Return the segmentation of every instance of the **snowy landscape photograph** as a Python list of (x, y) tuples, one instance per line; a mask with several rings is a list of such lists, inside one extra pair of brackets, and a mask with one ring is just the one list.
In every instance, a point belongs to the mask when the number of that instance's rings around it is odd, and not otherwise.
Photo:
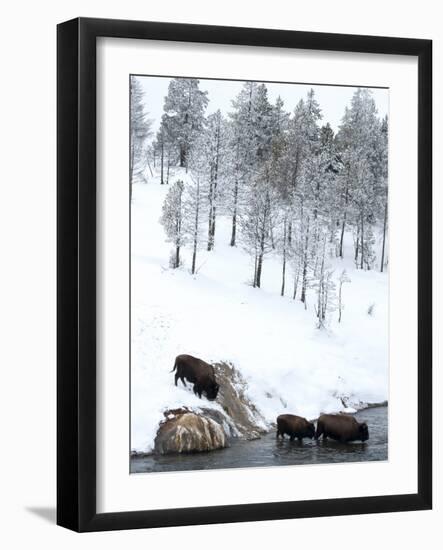
[(130, 75), (128, 88), (130, 130), (129, 145), (131, 360), (130, 473), (283, 466), (388, 460), (389, 344), (389, 246), (388, 179), (389, 89), (382, 88)]

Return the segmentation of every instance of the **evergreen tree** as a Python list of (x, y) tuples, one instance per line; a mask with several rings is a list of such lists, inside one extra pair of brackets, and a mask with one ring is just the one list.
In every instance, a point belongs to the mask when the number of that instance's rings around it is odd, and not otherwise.
[(226, 145), (227, 147), (227, 134), (226, 123), (221, 114), (220, 110), (208, 117), (204, 141), (206, 157), (209, 168), (209, 180), (208, 199), (209, 207), (207, 251), (214, 249), (214, 243), (216, 227), (216, 220), (218, 204), (221, 193), (220, 184), (224, 177), (225, 163), (227, 156)]
[(194, 146), (190, 152), (188, 160), (190, 175), (185, 187), (184, 202), (184, 231), (187, 236), (187, 241), (191, 243), (192, 247), (192, 262), (191, 271), (193, 275), (196, 270), (196, 263), (197, 253), (202, 243), (202, 226), (206, 216), (208, 201), (208, 191), (210, 187), (212, 167), (208, 161), (208, 154), (210, 147), (206, 138), (206, 133), (202, 133), (196, 141)]
[(165, 99), (163, 122), (170, 138), (175, 144), (178, 150), (180, 167), (184, 167), (188, 170), (188, 158), (193, 145), (195, 141), (203, 130), (204, 124), (204, 115), (208, 102), (207, 92), (200, 90), (199, 85), (199, 79), (175, 78), (170, 81), (168, 89), (168, 94)]
[(162, 209), (162, 214), (160, 221), (164, 228), (168, 241), (174, 245), (174, 251), (171, 257), (171, 267), (177, 268), (181, 265), (180, 253), (181, 247), (185, 244), (186, 240), (184, 221), (184, 210), (183, 197), (184, 185), (182, 180), (177, 180), (169, 190), (166, 196)]
[(263, 264), (265, 256), (273, 250), (272, 236), (274, 228), (277, 222), (277, 215), (273, 208), (273, 198), (269, 182), (269, 176), (265, 170), (255, 179), (254, 189), (241, 217), (241, 227), (242, 231), (241, 235), (242, 245), (246, 252), (254, 258), (254, 270), (252, 282), (253, 287), (261, 288), (261, 280), (263, 269)]
[(130, 192), (132, 198), (132, 186), (135, 175), (141, 172), (145, 167), (144, 163), (147, 158), (147, 140), (150, 136), (152, 123), (148, 118), (145, 108), (144, 99), (144, 95), (141, 83), (137, 77), (131, 75), (130, 82)]
[(362, 269), (371, 269), (374, 259), (372, 247), (374, 241), (373, 232), (373, 226), (377, 217), (377, 192), (380, 178), (379, 153), (381, 125), (377, 115), (376, 106), (370, 90), (358, 88), (351, 99), (351, 107), (346, 109), (337, 138), (339, 143), (341, 159), (343, 166), (340, 188), (343, 199), (341, 221), (340, 256), (343, 257), (343, 241), (346, 225), (351, 222), (354, 226), (355, 244), (355, 256), (356, 264)]
[(378, 161), (380, 169), (378, 180), (379, 184), (378, 188), (379, 198), (379, 212), (382, 213), (383, 232), (382, 239), (382, 245), (380, 265), (380, 271), (383, 272), (386, 258), (386, 238), (388, 227), (388, 146), (388, 119), (386, 115), (381, 124), (378, 146)]
[[(237, 225), (241, 207), (242, 199), (249, 200), (249, 197), (245, 197), (253, 187), (253, 181), (261, 163), (267, 161), (271, 151), (272, 129), (272, 107), (268, 101), (266, 85), (255, 82), (246, 82), (238, 95), (232, 102), (234, 110), (230, 113), (231, 125), (231, 146), (233, 153), (231, 164), (232, 173), (231, 204), (232, 217), (231, 246), (236, 246)], [(244, 187), (250, 186), (248, 190)]]

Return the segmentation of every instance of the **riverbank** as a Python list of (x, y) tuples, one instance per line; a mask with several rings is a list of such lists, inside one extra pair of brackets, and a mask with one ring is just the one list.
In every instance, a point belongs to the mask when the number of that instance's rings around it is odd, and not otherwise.
[(333, 463), (379, 461), (384, 461), (388, 459), (388, 406), (372, 406), (356, 413), (355, 418), (360, 422), (368, 422), (370, 437), (366, 443), (357, 442), (344, 444), (330, 440), (325, 441), (305, 440), (301, 443), (287, 439), (276, 439), (274, 429), (258, 439), (250, 441), (238, 438), (231, 438), (229, 448), (205, 453), (166, 455), (144, 454), (138, 454), (131, 457), (131, 473), (161, 472), (237, 468), (282, 466)]

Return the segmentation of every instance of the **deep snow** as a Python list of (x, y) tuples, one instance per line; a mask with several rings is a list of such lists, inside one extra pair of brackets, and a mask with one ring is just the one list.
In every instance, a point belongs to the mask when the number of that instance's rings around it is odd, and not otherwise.
[[(335, 312), (328, 330), (317, 330), (314, 311), (315, 291), (309, 289), (307, 311), (300, 301), (291, 299), (292, 273), (287, 269), (287, 297), (280, 297), (281, 260), (267, 256), (264, 263), (261, 290), (248, 285), (252, 275), (252, 259), (239, 247), (230, 247), (230, 218), (218, 216), (214, 251), (200, 250), (197, 258), (198, 274), (190, 275), (191, 249), (181, 250), (185, 265), (177, 270), (169, 269), (169, 258), (172, 247), (166, 240), (163, 228), (159, 222), (163, 200), (177, 173), (168, 185), (160, 185), (157, 178), (134, 184), (131, 214), (131, 422), (131, 450), (142, 452), (150, 451), (164, 410), (182, 406), (219, 408), (218, 404), (195, 397), (190, 387), (174, 386), (172, 369), (176, 355), (183, 353), (195, 355), (209, 362), (231, 362), (248, 381), (248, 396), (270, 424), (278, 414), (289, 412), (313, 419), (321, 413), (345, 410), (340, 396), (348, 396), (351, 404), (380, 402), (388, 399), (388, 274), (377, 271), (356, 271), (352, 259), (352, 237), (347, 235), (345, 260), (332, 259), (335, 280), (345, 268), (351, 281), (343, 286), (344, 309), (340, 325)], [(368, 308), (375, 303), (373, 314), (368, 316)]]

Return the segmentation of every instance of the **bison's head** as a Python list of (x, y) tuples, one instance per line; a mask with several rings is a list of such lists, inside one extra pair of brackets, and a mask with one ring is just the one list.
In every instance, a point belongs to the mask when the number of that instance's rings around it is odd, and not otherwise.
[(363, 442), (369, 439), (369, 434), (368, 427), (365, 421), (359, 425), (360, 438), (362, 442)]
[(206, 393), (208, 400), (215, 400), (218, 394), (219, 388), (219, 384), (215, 382), (212, 382), (207, 389)]
[(311, 439), (314, 438), (315, 434), (315, 427), (314, 423), (310, 422), (308, 424), (308, 430), (307, 428), (308, 435)]

